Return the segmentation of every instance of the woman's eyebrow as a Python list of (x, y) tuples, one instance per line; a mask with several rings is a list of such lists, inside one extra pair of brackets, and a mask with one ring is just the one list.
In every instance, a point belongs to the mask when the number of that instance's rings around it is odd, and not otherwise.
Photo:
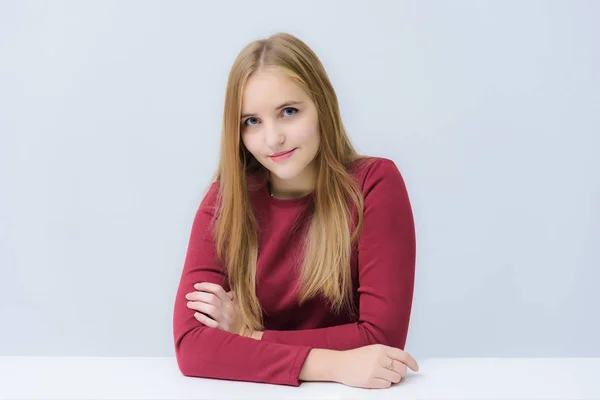
[[(282, 104), (275, 108), (275, 112), (276, 111), (285, 107), (288, 107), (292, 105), (297, 105), (302, 104), (302, 101), (286, 101), (286, 102)], [(241, 118), (245, 118), (254, 115), (253, 113), (246, 113), (242, 114)]]

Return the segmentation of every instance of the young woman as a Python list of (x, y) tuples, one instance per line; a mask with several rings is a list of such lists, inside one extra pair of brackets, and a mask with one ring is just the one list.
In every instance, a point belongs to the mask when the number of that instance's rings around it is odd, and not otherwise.
[(298, 386), (301, 381), (333, 381), (356, 387), (384, 388), (400, 381), (408, 369), (419, 370), (416, 361), (404, 350), (412, 303), (415, 266), (415, 232), (412, 211), (404, 182), (396, 165), (389, 159), (357, 155), (344, 129), (335, 92), (319, 59), (307, 45), (292, 35), (281, 33), (245, 46), (231, 68), (226, 91), (219, 166), (213, 181), (195, 215), (174, 309), (174, 336), (176, 356), (182, 375)]

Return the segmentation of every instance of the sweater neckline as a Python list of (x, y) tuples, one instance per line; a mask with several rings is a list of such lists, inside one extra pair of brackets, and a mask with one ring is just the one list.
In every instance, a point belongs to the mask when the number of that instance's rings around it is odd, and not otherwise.
[(314, 198), (314, 191), (300, 197), (288, 199), (282, 199), (271, 196), (269, 189), (269, 183), (267, 179), (262, 186), (262, 192), (268, 203), (280, 207), (291, 207), (309, 204)]

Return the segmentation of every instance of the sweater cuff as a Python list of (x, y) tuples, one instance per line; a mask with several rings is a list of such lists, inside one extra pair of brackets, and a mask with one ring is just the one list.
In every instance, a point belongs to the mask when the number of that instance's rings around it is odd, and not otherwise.
[(295, 358), (290, 371), (289, 384), (293, 386), (298, 386), (302, 383), (299, 378), (300, 373), (308, 355), (313, 348), (306, 346), (298, 346), (298, 351)]

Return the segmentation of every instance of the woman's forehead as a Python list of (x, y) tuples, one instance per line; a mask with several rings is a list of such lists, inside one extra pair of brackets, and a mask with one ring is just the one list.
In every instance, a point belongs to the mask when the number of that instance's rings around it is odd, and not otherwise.
[(261, 71), (249, 78), (244, 88), (242, 95), (242, 114), (248, 114), (257, 113), (260, 111), (268, 111), (276, 109), (287, 103), (296, 102), (303, 102), (307, 100), (307, 96), (302, 87), (286, 74), (278, 71)]

